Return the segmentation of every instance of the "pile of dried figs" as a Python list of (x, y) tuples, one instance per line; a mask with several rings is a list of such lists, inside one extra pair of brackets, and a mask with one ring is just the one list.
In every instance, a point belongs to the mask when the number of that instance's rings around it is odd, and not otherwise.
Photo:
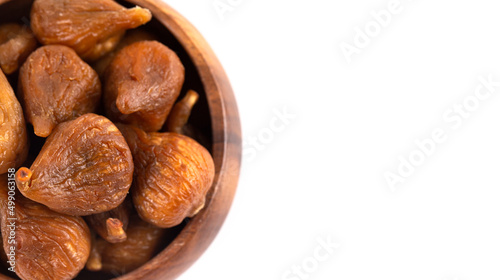
[[(117, 275), (134, 270), (152, 258), (168, 231), (204, 208), (205, 197), (214, 179), (214, 163), (210, 154), (185, 127), (199, 95), (191, 90), (181, 93), (185, 77), (185, 69), (177, 54), (146, 31), (137, 28), (153, 19), (150, 11), (140, 7), (128, 9), (111, 0), (34, 0), (30, 16), (30, 26), (13, 23), (0, 24), (0, 172), (0, 211), (2, 251), (0, 255), (3, 264), (23, 280), (73, 279), (83, 270), (108, 272)], [(44, 144), (38, 149), (29, 149), (33, 139)]]

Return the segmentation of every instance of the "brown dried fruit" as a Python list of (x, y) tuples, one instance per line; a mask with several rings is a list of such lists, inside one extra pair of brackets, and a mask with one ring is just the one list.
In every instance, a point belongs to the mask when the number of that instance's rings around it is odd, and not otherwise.
[(119, 206), (125, 199), (133, 179), (133, 164), (131, 152), (125, 140), (116, 126), (104, 117), (93, 114), (86, 114), (74, 120), (58, 125), (47, 139), (42, 149), (30, 169), (22, 168), (17, 171), (16, 176), (18, 187), (25, 196), (47, 206), (51, 209), (58, 212), (71, 215), (88, 215), (108, 211)]
[(100, 270), (117, 274), (123, 274), (131, 271), (143, 265), (152, 258), (162, 240), (162, 237), (166, 234), (167, 230), (156, 227), (145, 222), (136, 216), (134, 216), (127, 231), (128, 239), (124, 242), (115, 244), (109, 243), (102, 239), (97, 239), (93, 246), (93, 253), (89, 259), (87, 266), (88, 270)]
[(112, 0), (36, 0), (33, 4), (31, 12), (31, 26), (33, 31), (40, 42), (46, 45), (53, 44), (60, 44), (68, 46), (72, 48), (85, 60), (96, 60), (115, 48), (123, 35), (125, 30), (135, 28), (150, 21), (152, 16), (149, 10), (138, 7), (127, 9)]
[(141, 218), (154, 225), (164, 228), (176, 226), (182, 222), (184, 218), (193, 216), (204, 207), (205, 197), (212, 183), (214, 176), (214, 163), (210, 154), (205, 148), (189, 137), (174, 133), (146, 133), (136, 127), (118, 124), (118, 127), (125, 137), (134, 157), (135, 175), (134, 185), (131, 190), (134, 205)]
[(148, 40), (156, 40), (157, 36), (143, 29), (133, 29), (127, 31), (124, 37), (120, 41), (116, 48), (97, 61), (92, 65), (101, 78), (103, 77), (108, 66), (114, 58), (119, 51), (125, 47), (132, 44), (136, 42)]
[[(10, 198), (16, 191), (14, 185), (8, 185), (7, 175), (1, 175), (0, 180), (0, 194), (1, 228), (5, 252), (15, 251), (15, 271), (21, 279), (28, 280), (56, 279), (60, 280), (73, 279), (84, 266), (90, 253), (90, 231), (82, 218), (57, 213), (40, 204), (25, 198), (18, 193), (13, 196), (14, 200)], [(13, 238), (15, 244), (11, 242), (12, 231), (15, 234)], [(11, 251), (11, 246), (16, 247)]]
[(0, 174), (6, 173), (8, 169), (17, 167), (24, 162), (28, 153), (28, 140), (26, 131), (25, 122), (21, 106), (4, 74), (0, 70), (0, 155)]
[(127, 238), (126, 231), (128, 226), (129, 220), (130, 211), (132, 206), (130, 200), (125, 198), (125, 201), (116, 208), (109, 211), (88, 216), (85, 218), (91, 228), (95, 230), (100, 237), (111, 243), (117, 243), (125, 241)]
[(27, 27), (24, 27), (18, 24), (10, 23), (12, 24), (6, 24), (0, 25), (0, 66), (5, 74), (11, 74), (18, 70), (19, 68), (31, 52), (35, 50), (37, 45), (37, 41), (31, 30)]
[(48, 137), (55, 126), (60, 123), (73, 119), (86, 113), (94, 112), (99, 103), (101, 95), (101, 85), (97, 73), (87, 64), (79, 58), (75, 51), (68, 47), (60, 45), (43, 46), (32, 53), (20, 71), (19, 93), (23, 100), (27, 121), (33, 124), (35, 134), (41, 137)]
[(184, 134), (185, 136), (184, 128), (191, 114), (192, 109), (196, 103), (200, 96), (193, 90), (189, 90), (184, 98), (177, 103), (175, 105), (169, 115), (167, 121), (167, 130), (170, 132), (174, 132), (180, 134)]
[(135, 125), (149, 132), (157, 131), (161, 129), (175, 101), (179, 95), (184, 81), (184, 68), (180, 60), (174, 52), (159, 42), (153, 41), (142, 41), (130, 45), (122, 49), (116, 56), (108, 67), (106, 73), (104, 93), (104, 104), (107, 116), (114, 121)]

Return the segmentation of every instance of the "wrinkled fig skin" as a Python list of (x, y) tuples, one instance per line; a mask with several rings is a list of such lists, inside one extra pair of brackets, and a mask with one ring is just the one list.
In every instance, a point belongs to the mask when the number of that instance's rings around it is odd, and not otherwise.
[[(47, 280), (56, 279), (60, 280), (73, 279), (85, 265), (90, 253), (90, 231), (82, 218), (57, 213), (40, 204), (24, 198), (13, 186), (7, 186), (7, 176), (3, 174), (0, 178), (0, 204), (1, 228), (5, 251), (10, 251), (10, 246), (15, 245), (16, 249), (15, 271), (22, 280)], [(8, 244), (11, 230), (8, 226), (13, 221), (6, 218), (15, 218), (15, 244)], [(15, 208), (9, 208), (8, 201), (8, 190), (15, 190)], [(9, 215), (12, 211), (14, 216)]]
[(153, 41), (141, 41), (121, 49), (106, 70), (104, 97), (104, 104), (107, 116), (114, 121), (129, 124), (133, 124), (148, 132), (153, 132), (161, 129), (175, 101), (179, 95), (184, 81), (185, 70), (180, 60), (174, 52), (159, 42)]
[(4, 74), (0, 70), (0, 155), (0, 174), (6, 173), (9, 168), (15, 168), (22, 164), (27, 157), (28, 153), (28, 138), (26, 130), (25, 122), (21, 106)]
[(127, 194), (133, 179), (133, 162), (130, 150), (125, 140), (116, 126), (104, 117), (93, 114), (86, 114), (74, 120), (58, 125), (47, 139), (39, 154), (30, 169), (22, 168), (18, 170), (17, 174), (24, 170), (28, 175), (16, 177), (18, 188), (26, 197), (43, 204), (55, 211), (65, 214), (82, 216), (105, 212), (117, 207), (122, 203)]
[(92, 65), (100, 77), (104, 78), (105, 71), (118, 52), (125, 47), (132, 44), (136, 42), (148, 40), (157, 40), (157, 36), (145, 30), (141, 29), (131, 29), (133, 30), (128, 30), (123, 38), (119, 43), (116, 48), (94, 63)]
[(150, 21), (153, 16), (149, 10), (138, 7), (127, 9), (111, 0), (35, 0), (31, 12), (31, 27), (34, 33), (40, 42), (45, 45), (54, 44), (59, 44), (68, 46), (72, 48), (84, 59), (90, 61), (96, 60), (115, 48), (126, 30), (138, 27)]
[(118, 124), (131, 149), (134, 158), (135, 172), (135, 178), (131, 193), (135, 208), (142, 219), (158, 227), (167, 228), (180, 224), (184, 218), (193, 216), (204, 207), (205, 197), (212, 183), (214, 176), (214, 164), (211, 156), (207, 150), (195, 141), (188, 137), (174, 133), (152, 133), (148, 134), (136, 127)]
[[(121, 243), (114, 244), (109, 243), (102, 239), (97, 239), (93, 245), (94, 254), (89, 261), (94, 263), (93, 267), (97, 270), (101, 269), (103, 271), (112, 273), (116, 275), (124, 274), (140, 267), (152, 258), (163, 238), (168, 230), (162, 229), (149, 224), (134, 216), (131, 221), (127, 233), (128, 239)], [(96, 265), (100, 261), (101, 265)]]
[(90, 227), (95, 230), (100, 237), (111, 243), (119, 243), (124, 241), (127, 239), (126, 230), (128, 226), (131, 207), (132, 207), (131, 203), (129, 199), (125, 199), (125, 201), (116, 208), (109, 211), (92, 215), (85, 217), (86, 220)]
[(37, 46), (37, 41), (31, 30), (27, 27), (17, 24), (12, 23), (10, 24), (6, 24), (0, 25), (0, 66), (5, 74), (11, 74), (18, 70), (29, 54), (35, 50)]
[(91, 67), (82, 60), (78, 56), (71, 48), (60, 45), (52, 45), (39, 48), (31, 54), (20, 70), (19, 93), (22, 97), (27, 121), (33, 124), (36, 136), (48, 137), (55, 126), (60, 123), (73, 119), (86, 113), (94, 112), (100, 101), (101, 93), (101, 84), (97, 74)]

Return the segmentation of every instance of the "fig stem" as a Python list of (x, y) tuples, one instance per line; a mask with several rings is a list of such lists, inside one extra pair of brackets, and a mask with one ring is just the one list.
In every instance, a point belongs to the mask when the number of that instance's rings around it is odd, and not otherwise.
[(122, 242), (126, 240), (127, 236), (123, 228), (123, 224), (119, 219), (113, 218), (108, 218), (106, 221), (106, 226), (108, 235), (106, 239), (108, 242), (113, 243), (117, 243)]
[(202, 201), (204, 202), (200, 204), (192, 213), (189, 217), (192, 217), (199, 213), (205, 206), (205, 201)]
[(198, 100), (199, 96), (194, 90), (190, 90), (186, 93), (185, 97), (176, 104), (175, 105), (172, 110), (167, 121), (167, 130), (170, 132), (174, 132), (182, 135), (183, 128), (186, 124), (191, 114), (192, 109)]
[(26, 191), (30, 188), (31, 184), (32, 171), (26, 167), (22, 167), (16, 172), (15, 176), (15, 180), (18, 188), (22, 191)]
[(102, 268), (102, 258), (101, 253), (99, 249), (95, 238), (94, 237), (90, 254), (86, 264), (86, 268), (90, 271), (100, 271)]
[(141, 23), (136, 25), (141, 25), (146, 23), (150, 21), (152, 18), (152, 14), (150, 10), (137, 6), (133, 8), (131, 8), (126, 10), (126, 13), (134, 22)]

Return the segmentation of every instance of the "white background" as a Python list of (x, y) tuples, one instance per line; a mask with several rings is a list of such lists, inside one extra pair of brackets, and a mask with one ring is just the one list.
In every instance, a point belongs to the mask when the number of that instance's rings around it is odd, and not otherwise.
[[(480, 77), (500, 81), (500, 21), (498, 1), (362, 0), (313, 1), (201, 0), (167, 0), (170, 4), (197, 27), (212, 47), (229, 75), (239, 104), (245, 144), (245, 155), (238, 191), (226, 223), (210, 248), (180, 279), (185, 280), (214, 279), (304, 279), (465, 280), (500, 279), (500, 177), (500, 87), (493, 87), (493, 95), (481, 87)], [(367, 26), (372, 32), (368, 43), (360, 44), (350, 63), (341, 49), (342, 42), (356, 47), (355, 40)], [(442, 131), (445, 141), (428, 145), (428, 156), (421, 152), (415, 142), (430, 138), (436, 129)], [(375, 24), (372, 12), (388, 11), (388, 4), (399, 7), (383, 25)], [(418, 164), (411, 175), (397, 172), (402, 159), (407, 160), (413, 155)], [(321, 240), (336, 241), (340, 245), (328, 254), (321, 247)], [(386, 171), (405, 179), (391, 188), (385, 178)], [(221, 17), (213, 3), (232, 5)], [(462, 117), (453, 110), (465, 102), (467, 108)], [(284, 111), (290, 115), (285, 121), (275, 118)], [(477, 87), (483, 101), (474, 96)], [(302, 271), (299, 275), (291, 271), (293, 267)]]

